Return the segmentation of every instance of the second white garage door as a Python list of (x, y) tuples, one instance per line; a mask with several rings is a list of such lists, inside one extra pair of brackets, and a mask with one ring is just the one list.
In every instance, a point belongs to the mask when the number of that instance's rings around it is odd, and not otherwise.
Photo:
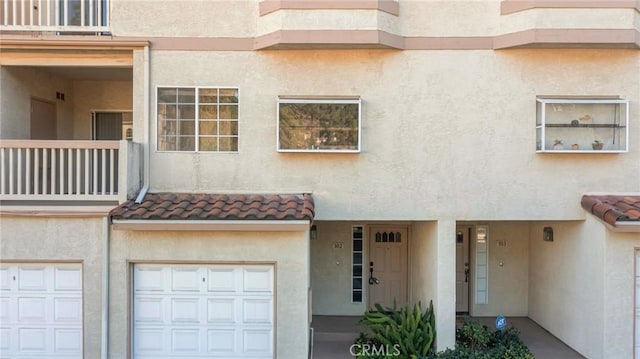
[(274, 273), (272, 265), (192, 265), (136, 264), (134, 268), (133, 288), (134, 292), (133, 319), (133, 350), (135, 359), (184, 357), (198, 358), (273, 358), (274, 348)]

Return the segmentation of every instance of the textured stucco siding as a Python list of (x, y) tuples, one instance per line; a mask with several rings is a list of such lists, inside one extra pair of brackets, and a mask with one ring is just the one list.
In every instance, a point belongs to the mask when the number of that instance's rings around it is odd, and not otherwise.
[[(638, 182), (631, 179), (640, 177), (640, 152), (632, 144), (640, 142), (640, 129), (630, 125), (630, 152), (626, 154), (536, 154), (535, 149), (536, 95), (572, 96), (614, 94), (630, 100), (630, 119), (638, 117), (640, 86), (636, 78), (638, 53), (631, 50), (539, 50), (474, 51), (364, 51), (208, 52), (190, 51), (152, 52), (152, 86), (234, 86), (239, 88), (239, 152), (230, 154), (153, 152), (151, 158), (151, 188), (159, 191), (313, 192), (317, 207), (316, 218), (320, 220), (428, 220), (445, 217), (467, 220), (582, 220), (585, 215), (579, 205), (581, 194), (592, 191), (638, 191)], [(308, 95), (358, 95), (362, 97), (362, 154), (301, 154), (276, 152), (276, 97), (283, 94)], [(152, 147), (155, 148), (155, 93), (151, 94)], [(617, 174), (620, 168), (625, 168), (627, 181)]]
[[(13, 67), (1, 66), (0, 71), (0, 97), (2, 105), (0, 109), (0, 139), (29, 139), (31, 134), (31, 99), (33, 98), (54, 104), (56, 110), (57, 134), (58, 139), (73, 139), (73, 102), (74, 96), (73, 83), (70, 79), (50, 73), (41, 69), (24, 67)], [(65, 101), (56, 99), (56, 92), (65, 93)]]
[[(609, 284), (605, 283), (606, 269), (605, 255), (607, 245), (604, 225), (589, 216), (585, 222), (550, 222), (531, 225), (529, 248), (530, 252), (529, 287), (529, 317), (535, 321), (561, 340), (588, 358), (607, 358), (603, 341), (606, 335), (613, 335), (606, 332), (607, 313), (605, 297)], [(542, 240), (543, 226), (551, 226), (554, 230), (554, 242), (546, 242)], [(616, 292), (616, 295), (628, 297), (621, 292)], [(632, 347), (631, 341), (626, 346)]]

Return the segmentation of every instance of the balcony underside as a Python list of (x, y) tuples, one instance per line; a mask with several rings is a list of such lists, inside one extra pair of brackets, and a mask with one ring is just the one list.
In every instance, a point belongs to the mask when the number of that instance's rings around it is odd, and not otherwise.
[(321, 49), (330, 48), (334, 49), (345, 48), (351, 49), (356, 48), (401, 49), (404, 47), (404, 42), (402, 37), (381, 31), (377, 30), (281, 30), (258, 37), (254, 41), (254, 50), (275, 49)]

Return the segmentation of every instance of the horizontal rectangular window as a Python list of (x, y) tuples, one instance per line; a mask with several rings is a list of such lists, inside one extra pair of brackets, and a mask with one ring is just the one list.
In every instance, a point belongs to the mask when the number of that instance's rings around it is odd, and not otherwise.
[(536, 133), (537, 140), (536, 147), (537, 152), (560, 153), (607, 153), (628, 152), (628, 109), (629, 101), (618, 98), (584, 98), (580, 97), (558, 98), (538, 97), (537, 102)]
[(278, 134), (277, 149), (281, 152), (360, 152), (360, 137), (361, 99), (356, 97), (344, 98), (289, 98), (279, 97), (278, 102)]
[(232, 88), (188, 87), (157, 87), (157, 147), (158, 151), (223, 152), (238, 152), (238, 89)]

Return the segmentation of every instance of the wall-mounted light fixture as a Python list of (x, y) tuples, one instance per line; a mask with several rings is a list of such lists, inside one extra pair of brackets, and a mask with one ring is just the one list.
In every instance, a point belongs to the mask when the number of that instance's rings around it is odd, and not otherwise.
[(554, 241), (553, 232), (553, 228), (551, 227), (544, 227), (543, 230), (543, 240), (548, 242), (552, 242)]
[(317, 238), (317, 229), (316, 225), (312, 225), (310, 229), (310, 240), (316, 240)]

